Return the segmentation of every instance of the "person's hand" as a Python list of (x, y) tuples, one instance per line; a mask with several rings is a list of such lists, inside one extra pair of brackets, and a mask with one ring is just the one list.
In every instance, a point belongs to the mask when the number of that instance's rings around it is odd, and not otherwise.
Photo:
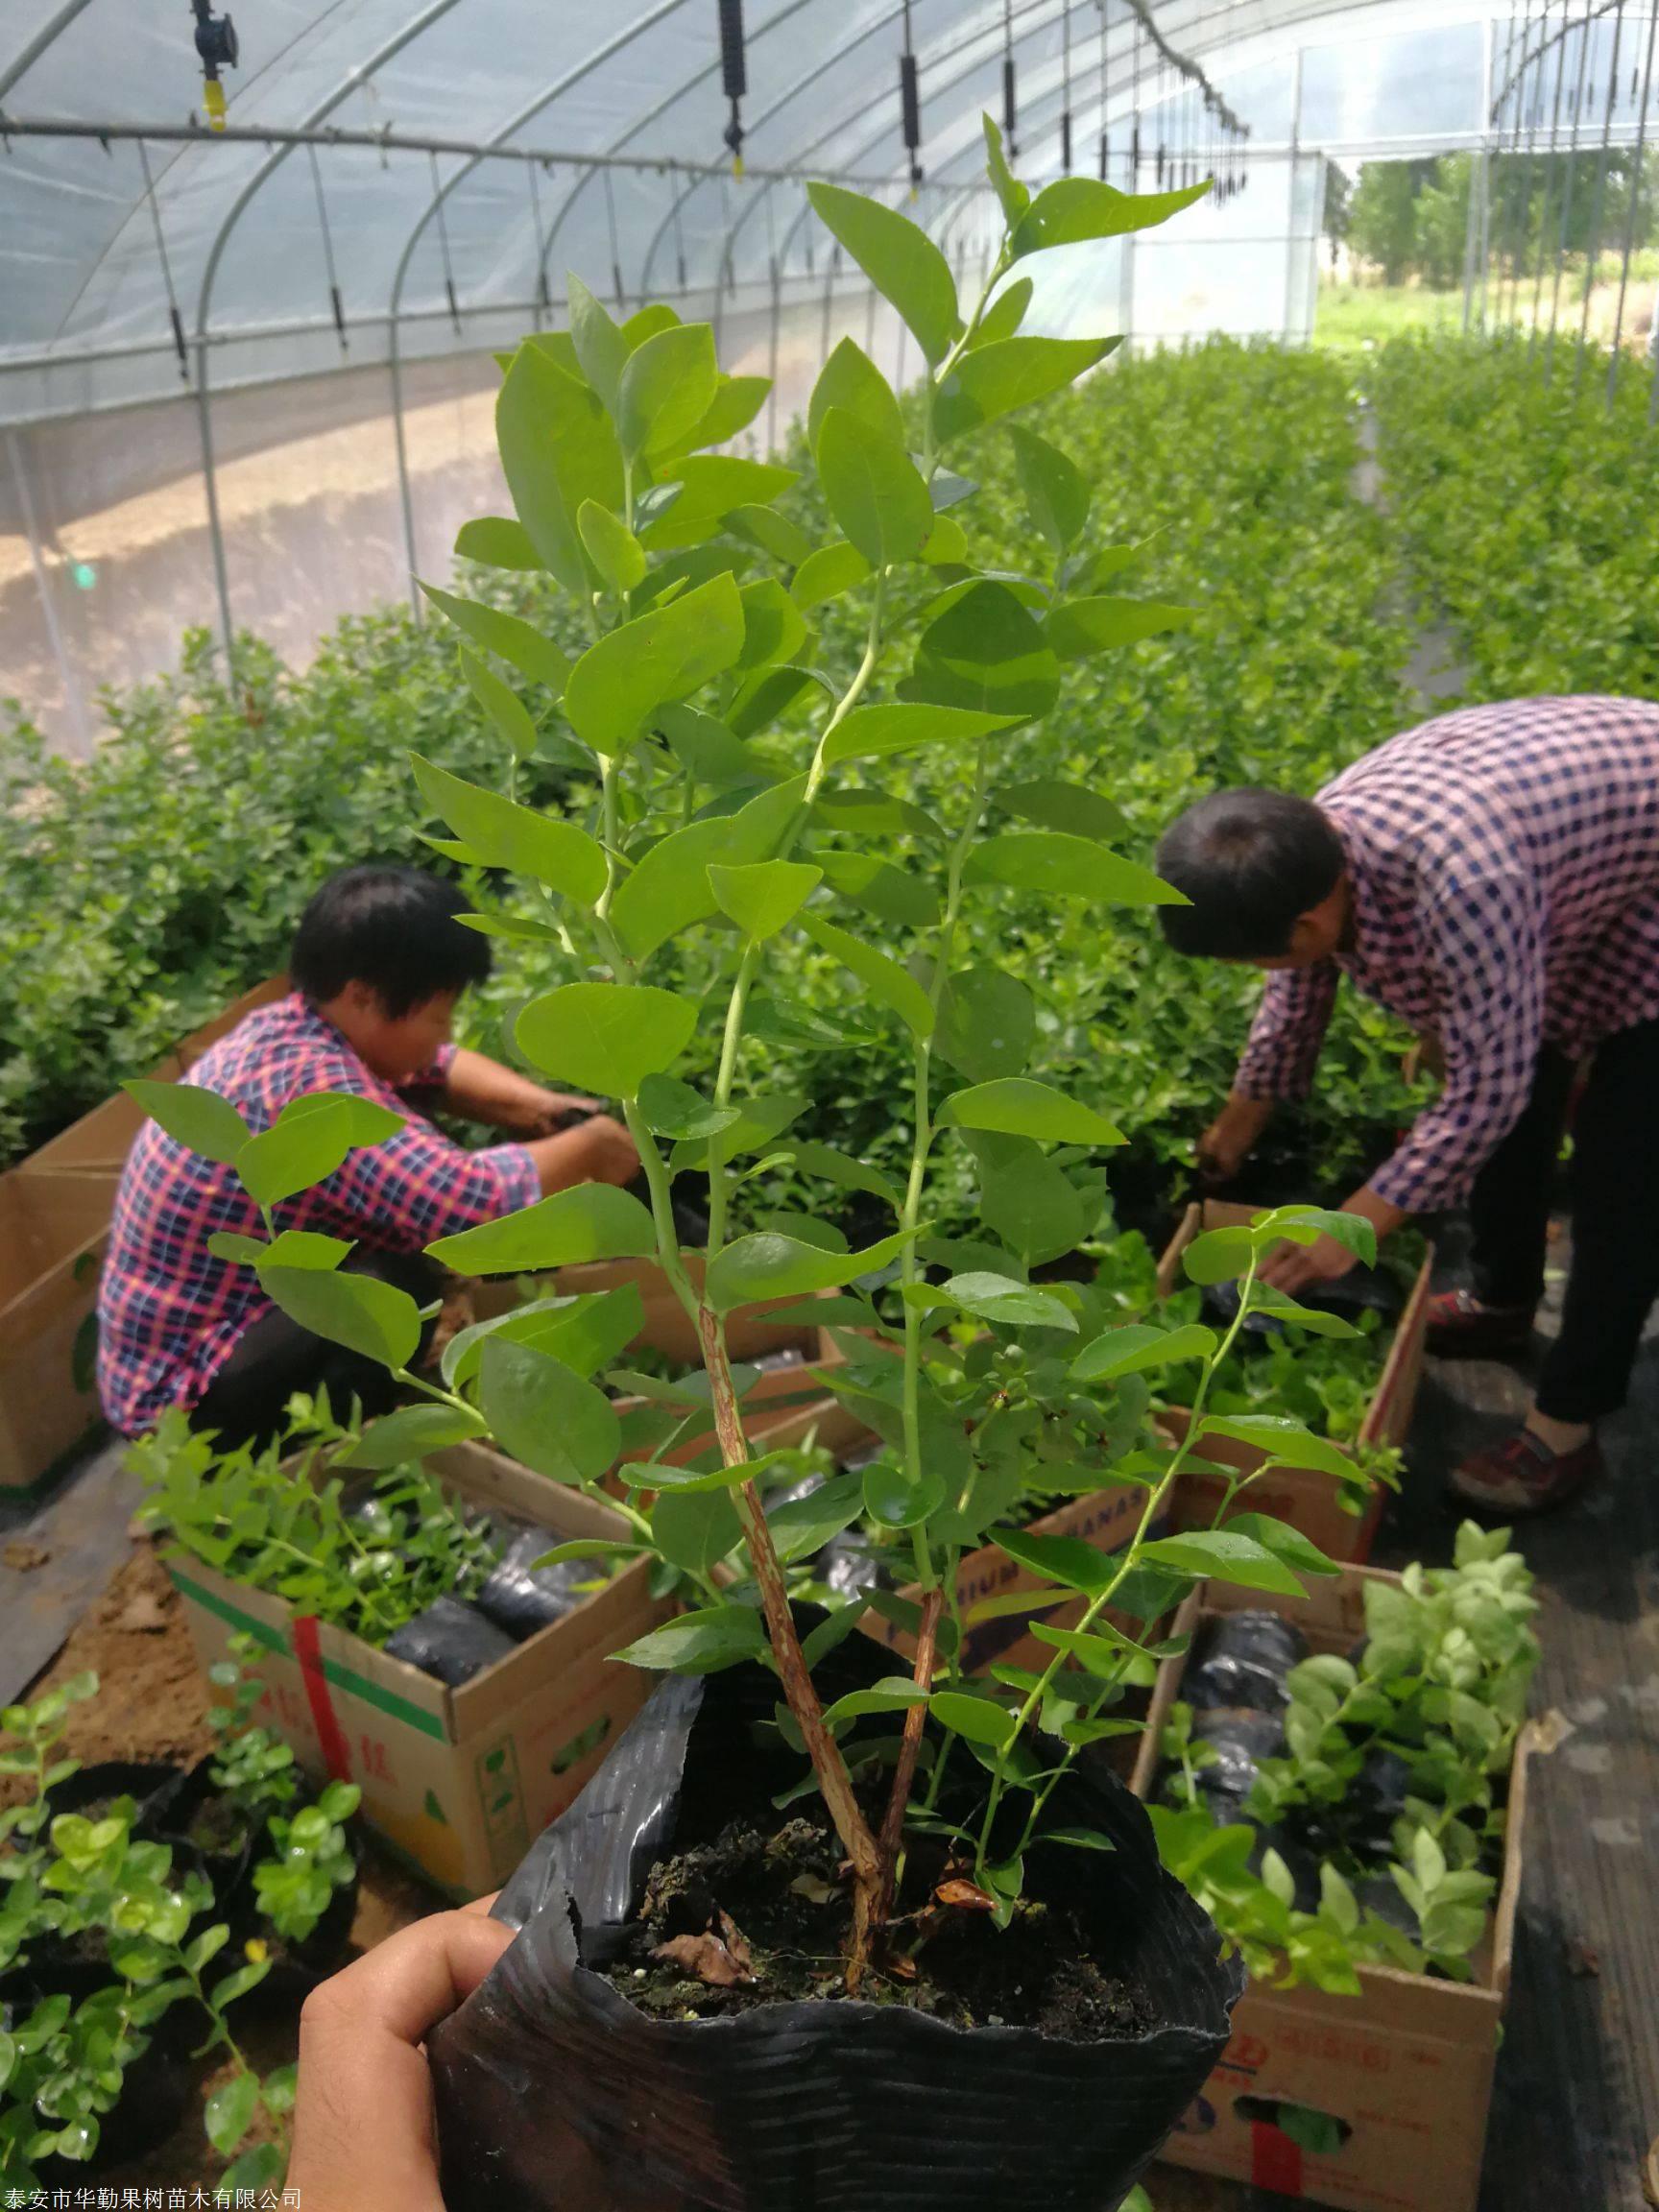
[(1231, 1181), (1238, 1173), (1271, 1118), (1273, 1101), (1230, 1096), (1219, 1115), (1195, 1142), (1195, 1159), (1201, 1174), (1209, 1181), (1219, 1184)]
[(519, 1105), (514, 1106), (512, 1125), (516, 1133), (532, 1140), (550, 1136), (599, 1112), (599, 1100), (587, 1096), (539, 1089)]
[(1328, 1235), (1320, 1235), (1312, 1243), (1305, 1245), (1286, 1241), (1273, 1249), (1260, 1270), (1259, 1281), (1294, 1297), (1309, 1288), (1340, 1279), (1356, 1264), (1356, 1256), (1344, 1245)]
[(633, 1182), (640, 1168), (639, 1156), (631, 1135), (623, 1124), (609, 1115), (597, 1114), (567, 1133), (565, 1141), (570, 1147), (572, 1159), (580, 1164), (573, 1180), (602, 1182), (624, 1186)]
[(487, 1917), (488, 1899), (463, 1911), (440, 1913), (400, 1931), (316, 1989), (301, 2008), (293, 2152), (286, 2179), (305, 2212), (442, 2212), (430, 2078), (421, 2039), (481, 1983), (514, 1938), (514, 1931)]

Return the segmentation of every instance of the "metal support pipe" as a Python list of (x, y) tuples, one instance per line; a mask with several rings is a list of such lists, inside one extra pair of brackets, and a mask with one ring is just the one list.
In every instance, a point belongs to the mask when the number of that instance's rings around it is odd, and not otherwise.
[[(1607, 400), (1610, 407), (1616, 397), (1621, 364), (1623, 333), (1630, 267), (1639, 223), (1639, 215), (1644, 193), (1647, 126), (1659, 25), (1659, 4), (1650, 14), (1640, 97), (1640, 108), (1634, 163), (1624, 233), (1621, 277), (1607, 383)], [(1655, 322), (1659, 326), (1659, 301), (1656, 301)]]
[(1562, 196), (1562, 204), (1552, 293), (1551, 327), (1546, 347), (1545, 376), (1547, 383), (1552, 374), (1554, 346), (1558, 318), (1563, 268), (1567, 246), (1578, 150), (1579, 121), (1583, 104), (1590, 42), (1593, 0), (1586, 0), (1581, 35), (1576, 84), (1574, 97), (1569, 156)]
[(398, 325), (395, 318), (390, 330), (389, 369), (395, 443), (410, 605), (418, 625), (423, 622), (423, 603), (417, 580), (419, 565), (411, 475), (407, 451)]
[(208, 352), (205, 343), (198, 339), (196, 391), (204, 483), (220, 620), (221, 639), (225, 650), (228, 681), (234, 679), (234, 634), (227, 562), (218, 494), (212, 433)]
[(1581, 386), (1585, 351), (1588, 344), (1591, 302), (1599, 266), (1604, 209), (1608, 149), (1618, 84), (1623, 29), (1624, 0), (1620, 0), (1615, 18), (1614, 41), (1603, 117), (1603, 132), (1599, 153), (1588, 257), (1586, 263), (1581, 317), (1575, 365), (1575, 392)]
[(1566, 72), (1566, 43), (1562, 41), (1556, 43), (1556, 71), (1548, 156), (1544, 177), (1544, 188), (1540, 207), (1538, 246), (1530, 332), (1528, 339), (1528, 355), (1529, 359), (1536, 345), (1540, 321), (1544, 273), (1547, 252), (1547, 222), (1550, 201), (1549, 190), (1551, 168), (1555, 160)]

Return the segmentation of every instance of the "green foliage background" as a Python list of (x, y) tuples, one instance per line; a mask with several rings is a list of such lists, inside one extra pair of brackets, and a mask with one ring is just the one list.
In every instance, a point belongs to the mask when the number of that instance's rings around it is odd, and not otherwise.
[[(1467, 638), (1475, 697), (1567, 689), (1659, 690), (1659, 515), (1631, 492), (1650, 446), (1635, 375), (1610, 416), (1601, 407), (1602, 362), (1545, 384), (1521, 345), (1403, 342), (1367, 365), (1396, 498), (1390, 517), (1358, 502), (1349, 482), (1357, 452), (1349, 367), (1328, 357), (1223, 344), (1122, 362), (1028, 421), (1074, 452), (1093, 482), (1101, 535), (1134, 546), (1146, 514), (1165, 518), (1123, 572), (1124, 589), (1198, 601), (1191, 630), (1077, 666), (1049, 722), (1013, 738), (1023, 775), (1070, 777), (1117, 802), (1131, 826), (1118, 849), (1146, 860), (1162, 824), (1198, 790), (1262, 781), (1307, 790), (1413, 717), (1399, 679), (1408, 641), (1390, 607), (1406, 565)], [(483, 775), (494, 750), (445, 627), (389, 609), (343, 620), (302, 674), (248, 638), (233, 687), (223, 682), (205, 633), (191, 636), (176, 675), (106, 700), (110, 732), (88, 764), (54, 760), (20, 718), (0, 738), (0, 799), (9, 822), (0, 907), (9, 988), (0, 999), (0, 1159), (17, 1159), (276, 966), (303, 902), (329, 869), (369, 856), (432, 859), (410, 826), (409, 749), (467, 777)], [(997, 930), (1044, 945), (1041, 1063), (1056, 1082), (1113, 1110), (1145, 1176), (1172, 1191), (1190, 1134), (1226, 1086), (1258, 986), (1252, 974), (1175, 960), (1143, 912), (1097, 933), (1085, 908), (1031, 903), (999, 912)], [(1346, 999), (1302, 1134), (1319, 1188), (1337, 1191), (1410, 1102), (1398, 1074), (1401, 1037), (1376, 1009)], [(772, 1081), (813, 1094), (813, 1132), (888, 1165), (904, 1145), (903, 1070), (867, 1053), (824, 1055), (770, 1043)], [(1005, 442), (988, 437), (971, 463), (981, 489), (955, 510), (976, 556), (1019, 571), (1032, 551)], [(503, 1016), (561, 975), (556, 961), (504, 946), (496, 976), (470, 1013), (473, 1042), (503, 1050)], [(847, 1007), (845, 972), (809, 952), (798, 989), (807, 1006)], [(534, 582), (478, 570), (467, 588), (528, 605)], [(560, 770), (538, 759), (519, 796), (555, 800)], [(855, 640), (830, 608), (825, 659), (845, 661)], [(533, 611), (558, 632), (551, 600)]]

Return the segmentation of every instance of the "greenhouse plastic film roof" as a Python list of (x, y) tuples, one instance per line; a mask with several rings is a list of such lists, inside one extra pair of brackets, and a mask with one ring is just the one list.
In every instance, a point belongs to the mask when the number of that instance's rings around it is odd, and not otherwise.
[[(1101, 131), (1170, 91), (1125, 1), (1031, 0), (745, 0), (744, 179), (731, 174), (716, 0), (617, 0), (606, 9), (519, 0), (240, 0), (240, 65), (225, 73), (230, 132), (216, 139), (199, 122), (203, 84), (186, 0), (9, 0), (0, 28), (0, 109), (12, 130), (0, 160), (0, 421), (61, 414), (179, 393), (187, 377), (228, 386), (411, 353), (479, 349), (514, 336), (529, 315), (556, 310), (566, 268), (620, 299), (821, 283), (829, 244), (807, 210), (801, 179), (832, 174), (909, 194), (897, 72), (906, 35), (918, 60), (924, 182), (910, 210), (958, 253), (979, 239), (980, 110), (1002, 111), (1005, 60), (1017, 67), (1020, 153), (1029, 175), (1058, 171), (1063, 113), (1090, 168)], [(1249, 126), (1252, 162), (1282, 165), (1296, 138), (1453, 144), (1479, 131), (1491, 70), (1492, 24), (1388, 0), (1339, 12), (1292, 0), (1173, 1), (1155, 10), (1159, 35), (1209, 73)], [(39, 135), (41, 126), (78, 127), (85, 135)], [(1218, 209), (1205, 216), (1206, 235), (1228, 228)], [(324, 135), (261, 142), (259, 131)]]

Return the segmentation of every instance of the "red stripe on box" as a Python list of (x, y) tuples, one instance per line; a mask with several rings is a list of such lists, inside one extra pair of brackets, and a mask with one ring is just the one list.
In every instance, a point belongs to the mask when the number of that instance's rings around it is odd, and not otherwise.
[(1303, 2195), (1303, 2161), (1301, 2149), (1276, 2126), (1270, 2123), (1257, 2121), (1251, 2123), (1252, 2144), (1252, 2182), (1254, 2186), (1294, 2197)]
[(335, 1712), (321, 1655), (318, 1618), (314, 1616), (296, 1616), (293, 1623), (294, 1652), (301, 1668), (306, 1695), (325, 1767), (333, 1780), (349, 1781), (350, 1762), (347, 1742)]

